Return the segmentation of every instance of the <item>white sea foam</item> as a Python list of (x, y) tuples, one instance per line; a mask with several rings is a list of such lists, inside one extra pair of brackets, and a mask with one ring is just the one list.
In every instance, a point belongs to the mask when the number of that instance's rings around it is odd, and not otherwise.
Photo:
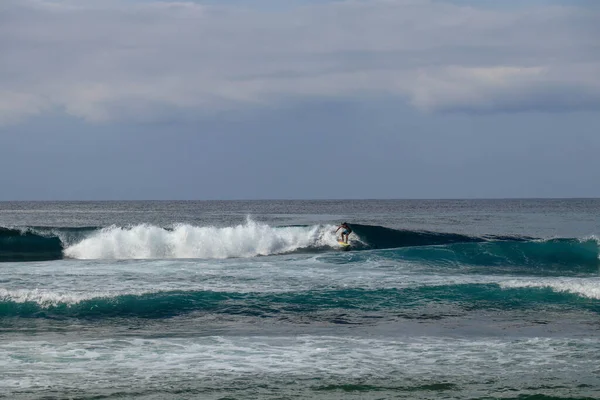
[[(595, 242), (600, 248), (600, 237), (599, 237), (595, 235), (590, 235), (578, 240), (583, 243), (588, 242)], [(600, 261), (600, 254), (599, 252), (598, 258)]]
[(358, 379), (378, 380), (392, 386), (425, 383), (435, 376), (443, 381), (456, 382), (489, 381), (505, 385), (508, 381), (515, 385), (528, 384), (534, 370), (535, 379), (548, 379), (570, 383), (575, 375), (578, 382), (594, 380), (595, 354), (600, 347), (597, 340), (539, 338), (502, 340), (498, 339), (415, 337), (381, 339), (300, 335), (279, 337), (215, 336), (177, 339), (169, 338), (126, 338), (84, 341), (55, 338), (51, 342), (32, 340), (0, 342), (0, 364), (4, 367), (0, 379), (0, 396), (11, 390), (42, 390), (47, 389), (101, 391), (110, 389), (122, 391), (137, 387), (155, 390), (165, 387), (188, 385), (199, 390), (222, 390), (238, 378), (238, 384), (268, 383), (272, 386), (293, 384), (297, 390), (303, 383), (312, 386), (316, 380), (324, 385)]
[[(69, 291), (62, 292), (44, 289), (8, 289), (0, 288), (0, 301), (9, 301), (17, 303), (21, 303), (34, 302), (44, 307), (55, 306), (62, 304), (72, 305), (83, 301), (100, 298), (108, 298), (115, 297), (124, 293), (118, 293), (105, 291), (83, 292), (77, 292)], [(128, 294), (142, 294), (145, 292), (140, 291)]]
[(600, 299), (600, 279), (596, 278), (541, 278), (534, 280), (508, 280), (500, 283), (501, 288), (550, 288), (554, 291), (559, 292), (566, 292), (576, 294), (587, 298)]
[(200, 227), (184, 224), (177, 225), (171, 230), (149, 225), (139, 225), (127, 228), (114, 226), (105, 228), (77, 243), (66, 248), (64, 252), (67, 257), (79, 259), (127, 259), (192, 258), (219, 259), (235, 257), (252, 257), (260, 255), (282, 254), (304, 248), (327, 246), (333, 247), (337, 244), (333, 226), (285, 227), (274, 227), (249, 220), (246, 224), (232, 227)]

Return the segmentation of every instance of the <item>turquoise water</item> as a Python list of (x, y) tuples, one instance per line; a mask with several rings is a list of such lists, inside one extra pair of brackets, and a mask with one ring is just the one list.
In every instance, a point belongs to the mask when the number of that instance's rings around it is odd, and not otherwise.
[[(600, 368), (597, 363), (600, 346), (600, 249), (596, 235), (600, 230), (600, 200), (483, 200), (477, 201), (332, 201), (0, 203), (0, 397), (14, 399), (70, 398), (93, 399), (241, 399), (254, 398), (385, 399), (389, 398), (426, 399), (547, 399), (600, 398)], [(352, 224), (351, 251), (340, 251), (334, 231), (342, 220)]]

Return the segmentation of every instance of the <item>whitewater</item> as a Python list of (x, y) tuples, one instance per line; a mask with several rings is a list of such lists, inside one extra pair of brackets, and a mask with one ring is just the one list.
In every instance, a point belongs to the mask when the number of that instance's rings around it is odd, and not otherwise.
[(301, 249), (329, 247), (334, 248), (337, 243), (334, 226), (288, 227), (274, 227), (249, 220), (246, 224), (223, 228), (209, 227), (199, 227), (181, 224), (168, 229), (147, 225), (141, 225), (125, 228), (114, 226), (101, 229), (80, 242), (67, 247), (63, 253), (68, 257), (82, 259), (142, 259), (165, 258), (216, 258), (251, 257), (287, 253)]
[[(323, 399), (435, 398), (578, 399), (600, 398), (600, 371), (598, 367), (600, 296), (600, 200), (399, 201), (262, 201), (248, 202), (0, 203), (0, 398), (17, 399), (79, 398), (130, 399), (318, 398)], [(351, 223), (350, 251), (341, 251), (335, 231), (342, 220)]]

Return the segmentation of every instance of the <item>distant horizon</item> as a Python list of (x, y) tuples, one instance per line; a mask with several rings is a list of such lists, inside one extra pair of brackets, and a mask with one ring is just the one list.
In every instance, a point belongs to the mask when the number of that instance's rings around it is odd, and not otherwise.
[(520, 197), (506, 197), (504, 198), (354, 198), (342, 199), (314, 198), (299, 198), (247, 199), (121, 199), (123, 200), (113, 199), (81, 200), (0, 200), (0, 203), (33, 202), (45, 203), (58, 202), (80, 202), (78, 203), (93, 202), (225, 202), (229, 201), (234, 202), (273, 201), (329, 201), (333, 202), (344, 201), (464, 201), (474, 201), (519, 200), (600, 200), (600, 197)]

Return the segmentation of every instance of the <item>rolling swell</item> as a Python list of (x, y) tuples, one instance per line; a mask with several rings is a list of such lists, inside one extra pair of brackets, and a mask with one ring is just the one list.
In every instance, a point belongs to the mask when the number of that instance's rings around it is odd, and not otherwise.
[[(45, 318), (72, 318), (93, 319), (116, 318), (167, 318), (194, 312), (223, 315), (289, 319), (295, 316), (311, 319), (325, 319), (337, 323), (351, 323), (353, 316), (359, 318), (367, 313), (375, 313), (381, 317), (391, 315), (410, 317), (415, 312), (420, 314), (425, 307), (434, 318), (437, 312), (443, 314), (449, 310), (443, 306), (453, 307), (456, 311), (529, 309), (574, 308), (600, 313), (600, 299), (595, 297), (593, 290), (577, 293), (577, 286), (536, 286), (526, 282), (510, 283), (500, 284), (463, 284), (381, 289), (339, 289), (278, 293), (248, 293), (201, 291), (168, 291), (140, 294), (127, 294), (110, 297), (101, 296), (88, 298), (77, 301), (51, 300), (51, 294), (39, 299), (31, 297), (19, 298), (22, 294), (6, 292), (0, 297), (0, 317)], [(431, 304), (436, 304), (432, 312)]]
[(457, 243), (446, 246), (414, 247), (394, 251), (393, 256), (405, 260), (411, 260), (431, 265), (461, 267), (477, 266), (498, 268), (487, 268), (481, 271), (488, 273), (495, 271), (500, 272), (505, 269), (512, 274), (533, 274), (537, 273), (545, 275), (555, 273), (561, 275), (567, 273), (597, 273), (600, 268), (600, 249), (598, 241), (593, 238), (583, 240), (573, 239), (561, 239), (522, 241), (518, 240), (492, 241), (473, 243)]
[[(544, 240), (520, 236), (488, 236), (476, 237), (458, 234), (421, 231), (397, 230), (383, 227), (354, 224), (353, 228), (362, 241), (361, 246), (355, 246), (355, 249), (396, 249), (386, 255), (399, 259), (415, 261), (429, 265), (461, 267), (470, 266), (495, 267), (499, 273), (502, 268), (512, 273), (532, 274), (597, 273), (600, 268), (600, 242), (594, 237), (582, 239), (570, 238), (560, 238)], [(481, 272), (489, 273), (494, 271), (490, 268), (484, 268)]]

